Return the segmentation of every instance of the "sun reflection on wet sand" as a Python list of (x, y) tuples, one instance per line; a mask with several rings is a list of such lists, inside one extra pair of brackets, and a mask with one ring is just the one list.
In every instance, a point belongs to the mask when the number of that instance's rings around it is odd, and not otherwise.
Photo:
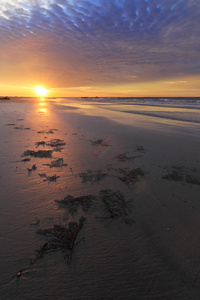
[(47, 109), (46, 106), (47, 104), (45, 100), (47, 100), (45, 98), (41, 98), (40, 97), (39, 102), (40, 100), (39, 105), (43, 107), (39, 108), (39, 112), (45, 114), (47, 113)]
[(46, 113), (47, 111), (47, 109), (45, 108), (40, 108), (39, 111), (41, 113)]

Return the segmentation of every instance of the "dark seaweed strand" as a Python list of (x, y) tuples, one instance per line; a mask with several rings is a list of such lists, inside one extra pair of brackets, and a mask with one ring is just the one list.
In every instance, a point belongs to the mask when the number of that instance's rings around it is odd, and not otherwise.
[(65, 252), (64, 258), (67, 259), (67, 264), (70, 264), (75, 245), (76, 245), (75, 242), (79, 232), (82, 229), (85, 218), (81, 217), (79, 220), (79, 223), (75, 222), (70, 222), (68, 225), (68, 229), (66, 226), (60, 225), (54, 225), (54, 227), (49, 229), (45, 229), (43, 230), (41, 229), (37, 231), (37, 233), (51, 238), (39, 249), (35, 251), (39, 254), (37, 254), (37, 258), (41, 258), (42, 257), (46, 254), (51, 253), (49, 252), (61, 251)]
[(113, 192), (112, 190), (108, 189), (106, 190), (104, 190), (100, 191), (100, 196), (104, 205), (105, 209), (108, 213), (110, 218), (117, 219), (121, 217), (122, 219), (130, 213), (130, 207), (128, 201), (125, 200), (123, 196), (119, 191), (117, 192)]
[(93, 204), (93, 200), (95, 199), (95, 196), (91, 194), (82, 196), (74, 197), (70, 195), (65, 196), (63, 200), (55, 200), (59, 205), (63, 205), (67, 207), (69, 211), (72, 215), (76, 213), (79, 207), (81, 207), (84, 212), (87, 212)]

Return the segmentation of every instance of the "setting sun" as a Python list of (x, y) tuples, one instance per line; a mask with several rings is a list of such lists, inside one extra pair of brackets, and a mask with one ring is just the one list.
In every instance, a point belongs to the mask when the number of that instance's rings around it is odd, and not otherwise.
[(41, 86), (38, 86), (35, 88), (35, 92), (40, 96), (44, 96), (49, 92), (47, 91), (50, 91), (45, 88)]

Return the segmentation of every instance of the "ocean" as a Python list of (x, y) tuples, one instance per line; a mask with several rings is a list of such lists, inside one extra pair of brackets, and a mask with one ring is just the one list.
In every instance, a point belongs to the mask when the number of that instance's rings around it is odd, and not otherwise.
[(132, 97), (105, 97), (101, 98), (99, 97), (89, 98), (59, 98), (55, 99), (57, 103), (63, 104), (64, 102), (67, 106), (69, 99), (79, 103), (90, 103), (95, 104), (101, 107), (101, 104), (107, 104), (106, 108), (115, 111), (119, 111), (127, 113), (138, 114), (142, 115), (173, 120), (189, 122), (200, 123), (200, 97), (184, 97), (186, 98), (176, 97), (163, 98), (151, 97), (138, 98)]

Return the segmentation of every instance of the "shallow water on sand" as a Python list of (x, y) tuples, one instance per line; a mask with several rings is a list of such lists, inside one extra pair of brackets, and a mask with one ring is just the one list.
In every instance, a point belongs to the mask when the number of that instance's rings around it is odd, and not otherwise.
[[(89, 103), (68, 102), (68, 106), (58, 101), (36, 101), (0, 102), (0, 130), (1, 134), (0, 147), (0, 258), (2, 274), (0, 278), (0, 296), (1, 300), (16, 299), (190, 299), (198, 299), (200, 290), (199, 251), (200, 243), (198, 237), (200, 202), (198, 181), (191, 183), (184, 182), (185, 174), (195, 174), (199, 180), (199, 151), (200, 141), (196, 138), (199, 127), (198, 123), (193, 122), (192, 132), (185, 122), (179, 124), (174, 119), (167, 126), (162, 117), (153, 121), (151, 117), (121, 113), (128, 107), (106, 107)], [(51, 228), (56, 224), (65, 225), (72, 221), (78, 221), (82, 215), (87, 219), (78, 235), (70, 264), (67, 263), (61, 251), (45, 254), (43, 258), (37, 259), (35, 250), (40, 248), (48, 239), (36, 233), (38, 229)], [(131, 206), (127, 215), (112, 219), (106, 211), (99, 196), (101, 191), (108, 189), (121, 193)], [(91, 209), (84, 211), (80, 208), (73, 216), (67, 208), (60, 207), (54, 200), (61, 200), (68, 194), (74, 196), (93, 194), (97, 196)], [(120, 180), (122, 170), (141, 168), (145, 174), (136, 181), (133, 177), (128, 185)], [(172, 171), (174, 166), (182, 166), (183, 181), (165, 180), (161, 176)], [(53, 150), (53, 158), (23, 156), (25, 150)], [(84, 173), (91, 174), (99, 170), (108, 175), (99, 179), (83, 181), (79, 174)], [(53, 148), (46, 143), (53, 139), (58, 139), (67, 143), (60, 149)], [(67, 166), (51, 167), (51, 163), (60, 157)], [(56, 180), (47, 180), (54, 175), (58, 176)], [(27, 171), (35, 164), (37, 169)], [(37, 147), (35, 142), (45, 142)], [(21, 161), (28, 157), (31, 161)], [(45, 177), (38, 174), (46, 174)]]

